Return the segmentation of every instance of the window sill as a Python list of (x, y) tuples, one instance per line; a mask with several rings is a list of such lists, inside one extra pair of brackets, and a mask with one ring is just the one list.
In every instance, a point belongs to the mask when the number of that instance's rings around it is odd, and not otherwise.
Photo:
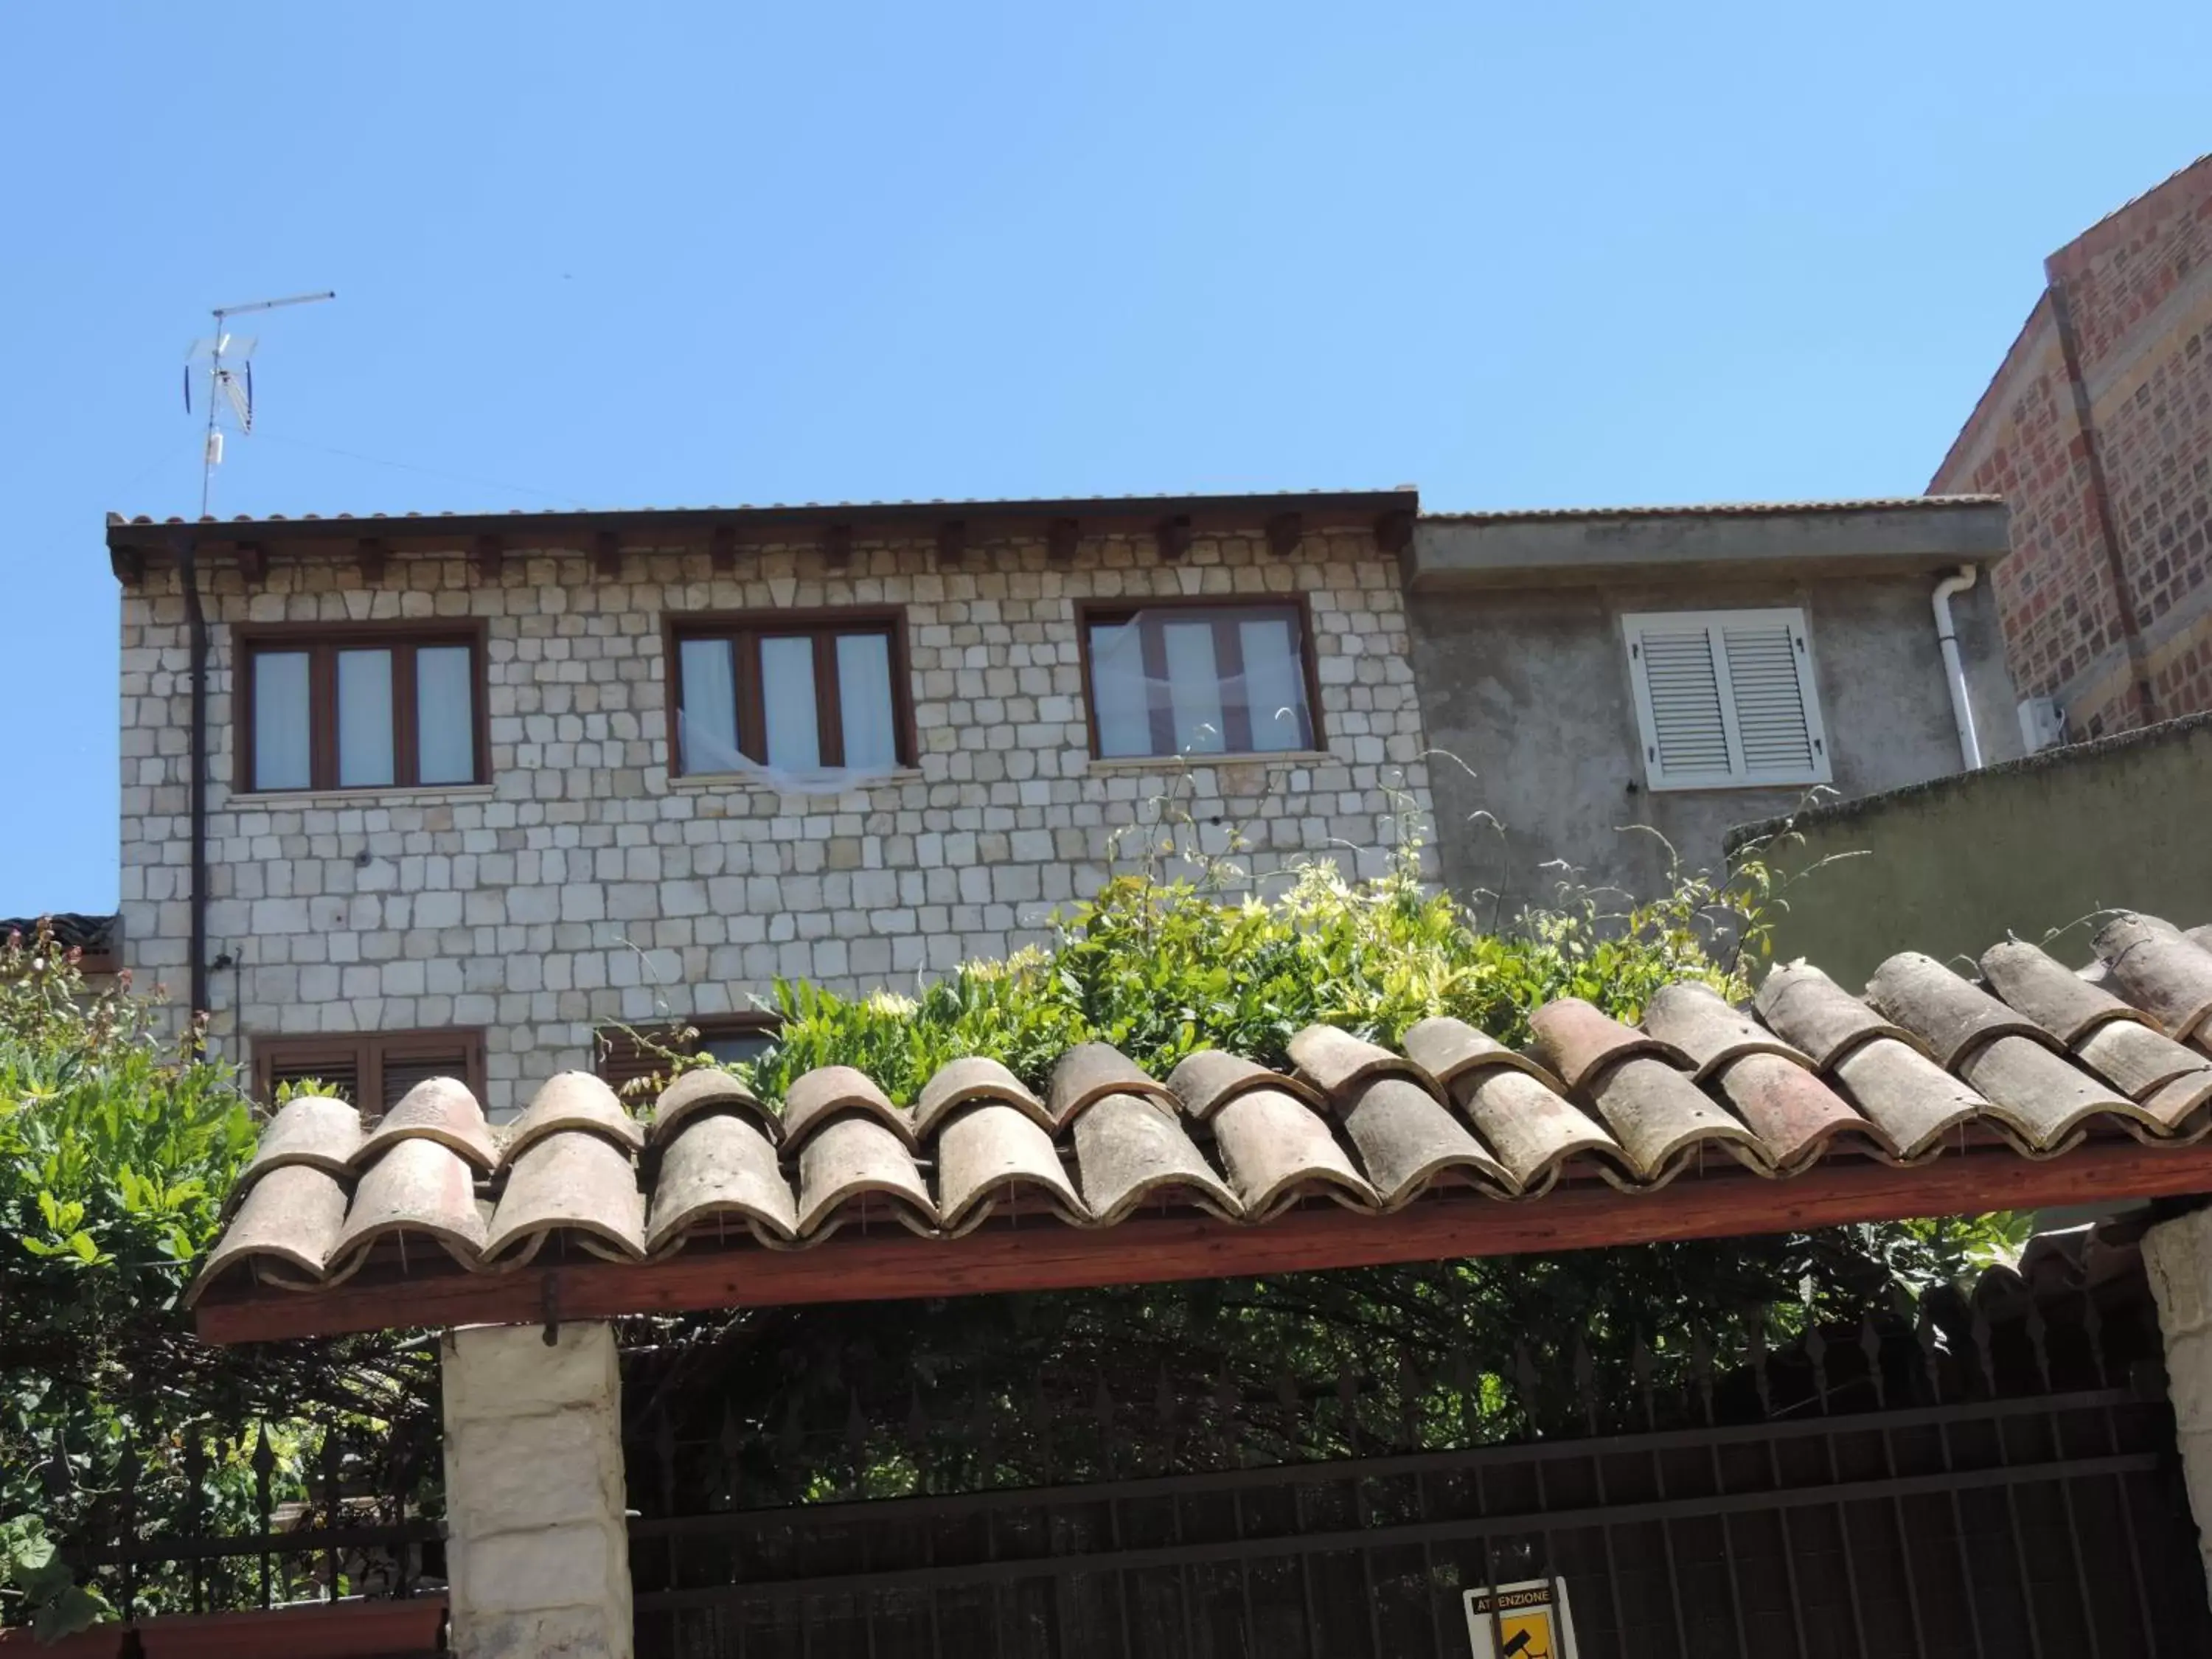
[(770, 781), (740, 773), (678, 775), (668, 779), (668, 789), (673, 793), (753, 793), (826, 799), (924, 781), (924, 773), (919, 768), (902, 768), (891, 772), (870, 775), (865, 779), (832, 787), (826, 779), (820, 787), (796, 792), (784, 789)]
[(495, 797), (495, 785), (480, 784), (317, 790), (234, 792), (221, 808), (279, 809), (434, 805), (471, 800), (489, 800)]
[(1178, 757), (1091, 757), (1086, 763), (1087, 773), (1096, 775), (1133, 774), (1177, 773), (1233, 766), (1306, 768), (1348, 763), (1343, 757), (1328, 750), (1293, 750)]

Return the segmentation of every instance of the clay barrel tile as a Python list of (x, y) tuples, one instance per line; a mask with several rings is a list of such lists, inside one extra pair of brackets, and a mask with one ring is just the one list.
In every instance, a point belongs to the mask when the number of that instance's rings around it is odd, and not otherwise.
[(775, 1147), (750, 1114), (695, 1110), (665, 1146), (652, 1197), (646, 1243), (648, 1251), (657, 1255), (678, 1247), (690, 1229), (712, 1219), (733, 1217), (759, 1226), (787, 1243), (797, 1237), (796, 1200), (781, 1170)]
[(1450, 1016), (1426, 1018), (1407, 1030), (1401, 1042), (1407, 1056), (1448, 1091), (1456, 1095), (1455, 1085), (1462, 1079), (1492, 1068), (1517, 1069), (1556, 1091), (1565, 1085), (1547, 1068), (1467, 1023)]
[(1383, 1210), (1393, 1210), (1413, 1200), (1445, 1170), (1456, 1170), (1479, 1178), (1476, 1183), (1493, 1189), (1514, 1190), (1518, 1184), (1503, 1165), (1492, 1157), (1425, 1088), (1405, 1077), (1372, 1077), (1340, 1112), (1346, 1132)]
[(1912, 1043), (1882, 1036), (1850, 1049), (1835, 1066), (1833, 1076), (1850, 1103), (1886, 1133), (1899, 1158), (1911, 1160), (1940, 1149), (1942, 1138), (1952, 1129), (1977, 1117), (1989, 1104), (1978, 1092), (1942, 1068)]
[(2095, 950), (2110, 970), (2112, 981), (2130, 1002), (2151, 1014), (2176, 1041), (2189, 1040), (2212, 1013), (2212, 951), (2156, 918), (2129, 914), (2110, 923), (2096, 935)]
[(297, 1096), (280, 1109), (262, 1132), (252, 1158), (241, 1172), (229, 1198), (234, 1207), (252, 1183), (274, 1169), (300, 1165), (319, 1169), (335, 1177), (348, 1177), (363, 1136), (358, 1110), (343, 1101), (326, 1097)]
[(782, 1123), (736, 1074), (708, 1066), (683, 1073), (661, 1092), (655, 1104), (650, 1139), (654, 1146), (666, 1146), (687, 1121), (697, 1115), (732, 1112), (746, 1116), (772, 1146), (781, 1142)]
[(1147, 1096), (1172, 1101), (1168, 1087), (1148, 1075), (1139, 1065), (1109, 1043), (1092, 1041), (1066, 1050), (1054, 1065), (1048, 1089), (1048, 1104), (1054, 1126), (1065, 1126), (1096, 1102), (1111, 1094)]
[(2132, 1099), (2141, 1102), (2176, 1079), (2197, 1073), (2212, 1073), (2212, 1056), (2172, 1040), (2145, 1025), (2130, 1021), (2112, 1021), (2093, 1030), (2075, 1048), (2079, 1061)]
[(1516, 1070), (1486, 1070), (1462, 1081), (1455, 1091), (1471, 1122), (1510, 1173), (1514, 1190), (1525, 1196), (1547, 1188), (1566, 1161), (1583, 1154), (1597, 1154), (1627, 1168), (1627, 1157), (1612, 1136), (1578, 1108), (1533, 1076)]
[(1779, 1172), (1790, 1173), (1814, 1161), (1838, 1134), (1859, 1134), (1885, 1152), (1894, 1155), (1896, 1148), (1888, 1133), (1861, 1114), (1798, 1061), (1769, 1052), (1745, 1053), (1725, 1065), (1717, 1079), (1734, 1109), (1757, 1139), (1771, 1166)]
[(1595, 1081), (1601, 1073), (1635, 1055), (1656, 1057), (1687, 1071), (1695, 1069), (1690, 1057), (1675, 1046), (1615, 1020), (1581, 998), (1562, 998), (1547, 1004), (1531, 1017), (1532, 1045), (1535, 1058), (1559, 1075), (1571, 1088), (1580, 1089)]
[(1642, 1023), (1646, 1032), (1685, 1051), (1695, 1064), (1695, 1075), (1700, 1081), (1735, 1059), (1749, 1054), (1768, 1054), (1809, 1067), (1810, 1058), (1737, 1009), (1711, 986), (1698, 981), (1681, 981), (1662, 988), (1649, 1000)]
[(1211, 1122), (1231, 1184), (1248, 1219), (1259, 1219), (1309, 1189), (1317, 1189), (1360, 1207), (1371, 1207), (1377, 1202), (1373, 1189), (1337, 1143), (1325, 1118), (1295, 1096), (1278, 1088), (1255, 1088), (1237, 1092), (1218, 1106)]
[(294, 1287), (307, 1288), (321, 1282), (342, 1232), (349, 1204), (344, 1184), (321, 1166), (295, 1163), (271, 1167), (255, 1181), (186, 1293), (184, 1304), (190, 1307), (209, 1286), (240, 1262), (251, 1262), (259, 1277)]
[(594, 1074), (574, 1070), (556, 1073), (538, 1089), (526, 1109), (509, 1127), (501, 1153), (501, 1166), (509, 1166), (533, 1145), (555, 1133), (571, 1131), (600, 1133), (629, 1153), (641, 1151), (646, 1141), (642, 1128), (629, 1114), (609, 1085)]
[(911, 1152), (919, 1146), (909, 1114), (895, 1106), (872, 1079), (854, 1066), (832, 1066), (811, 1069), (791, 1082), (781, 1119), (786, 1150), (793, 1149), (839, 1115), (862, 1114), (880, 1125)]
[(950, 1113), (963, 1106), (978, 1102), (996, 1102), (1021, 1111), (1048, 1133), (1055, 1125), (1048, 1108), (1001, 1062), (987, 1057), (971, 1056), (953, 1060), (938, 1069), (922, 1088), (912, 1116), (916, 1137), (928, 1136)]
[(1419, 1086), (1435, 1090), (1435, 1081), (1419, 1066), (1403, 1056), (1330, 1025), (1309, 1025), (1292, 1036), (1288, 1046), (1291, 1059), (1303, 1076), (1332, 1101), (1342, 1104), (1358, 1086), (1373, 1078), (1393, 1075), (1410, 1079)]
[(1769, 974), (1754, 996), (1754, 1007), (1760, 1019), (1780, 1036), (1806, 1054), (1817, 1067), (1830, 1071), (1854, 1048), (1879, 1037), (1893, 1038), (1925, 1053), (1927, 1045), (1915, 1033), (1887, 1019), (1843, 989), (1818, 968), (1801, 961), (1778, 967)]
[(424, 1236), (435, 1242), (465, 1267), (477, 1266), (485, 1244), (486, 1225), (476, 1200), (475, 1173), (469, 1164), (442, 1139), (417, 1134), (392, 1142), (357, 1178), (344, 1225), (331, 1255), (333, 1272), (341, 1261), (367, 1250), (379, 1240), (396, 1234)]
[(355, 1168), (366, 1169), (395, 1143), (414, 1139), (428, 1139), (448, 1147), (479, 1171), (489, 1173), (498, 1163), (498, 1147), (478, 1103), (466, 1085), (455, 1079), (431, 1078), (416, 1085), (368, 1132), (354, 1157)]
[(2086, 1120), (2103, 1113), (2142, 1121), (2142, 1109), (2041, 1043), (2008, 1035), (1991, 1041), (1973, 1052), (1960, 1069), (1965, 1079), (1990, 1102), (1984, 1116), (2009, 1132), (2023, 1150), (2046, 1156), (2068, 1148)]
[(2115, 1020), (2148, 1024), (2144, 1015), (2105, 989), (2088, 982), (2034, 945), (2010, 939), (1990, 948), (1980, 958), (1980, 968), (1991, 989), (2009, 1006), (2035, 1022), (2069, 1048), (2076, 1048), (2092, 1032)]
[(1234, 1220), (1242, 1212), (1235, 1195), (1206, 1162), (1177, 1120), (1174, 1106), (1154, 1097), (1123, 1092), (1097, 1097), (1075, 1119), (1072, 1130), (1081, 1193), (1095, 1224), (1115, 1223), (1152, 1199), (1186, 1197), (1202, 1209)]
[(946, 1230), (957, 1230), (972, 1217), (980, 1221), (998, 1201), (1026, 1187), (1042, 1193), (1062, 1218), (1079, 1223), (1087, 1218), (1086, 1208), (1068, 1181), (1051, 1134), (1026, 1111), (999, 1100), (972, 1102), (942, 1121), (934, 1140), (939, 1218)]
[(548, 1237), (561, 1232), (593, 1254), (635, 1260), (645, 1255), (643, 1204), (630, 1154), (601, 1134), (585, 1129), (559, 1129), (529, 1146), (512, 1164), (491, 1219), (483, 1254), (488, 1263), (508, 1257), (528, 1261)]
[(2212, 1099), (2212, 1071), (2188, 1073), (2168, 1083), (2139, 1103), (2149, 1125), (2162, 1137), (2183, 1133), (2194, 1118), (2197, 1125), (2196, 1133), (2202, 1133), (2207, 1120), (2198, 1114)]
[(877, 1115), (849, 1114), (834, 1118), (808, 1136), (799, 1152), (799, 1210), (797, 1229), (801, 1238), (811, 1240), (842, 1224), (839, 1210), (867, 1194), (892, 1197), (928, 1228), (935, 1225), (937, 1213), (908, 1142)]
[(1867, 988), (1867, 1000), (1878, 1011), (1917, 1033), (1928, 1042), (1934, 1058), (1948, 1069), (1956, 1069), (1978, 1048), (2004, 1036), (2018, 1036), (2048, 1044), (2053, 1040), (2042, 1027), (1981, 990), (1943, 964), (1922, 953), (1907, 951), (1891, 956), (1876, 969)]
[(1675, 1066), (1649, 1053), (1632, 1052), (1602, 1072), (1591, 1091), (1597, 1110), (1627, 1156), (1632, 1171), (1639, 1182), (1649, 1183), (1662, 1180), (1681, 1154), (1703, 1145), (1743, 1148), (1756, 1155), (1759, 1149), (1750, 1132)]
[(1308, 1081), (1280, 1074), (1243, 1056), (1207, 1048), (1194, 1052), (1178, 1063), (1168, 1079), (1167, 1088), (1185, 1113), (1195, 1121), (1206, 1122), (1237, 1095), (1256, 1089), (1268, 1089), (1287, 1093), (1317, 1108), (1326, 1108), (1326, 1098)]

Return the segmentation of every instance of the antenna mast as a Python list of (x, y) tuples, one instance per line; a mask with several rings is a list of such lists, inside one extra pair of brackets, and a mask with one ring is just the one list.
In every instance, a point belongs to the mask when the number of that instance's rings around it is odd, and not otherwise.
[[(228, 403), (241, 435), (252, 432), (253, 409), (251, 359), (256, 343), (252, 337), (234, 337), (227, 332), (227, 320), (232, 317), (336, 299), (335, 291), (322, 291), (213, 308), (214, 332), (210, 338), (195, 343), (188, 352), (185, 383), (185, 404), (191, 413), (191, 362), (204, 356), (207, 358), (207, 417), (204, 445), (200, 517), (208, 516), (214, 471), (222, 459), (223, 444), (219, 419), (221, 407)], [(226, 360), (243, 366), (243, 375), (226, 365)]]

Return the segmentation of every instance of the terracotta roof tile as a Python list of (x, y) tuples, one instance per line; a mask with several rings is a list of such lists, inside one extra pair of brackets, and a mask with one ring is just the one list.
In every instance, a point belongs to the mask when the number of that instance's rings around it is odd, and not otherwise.
[(2202, 1024), (2212, 1002), (2212, 951), (2154, 918), (2125, 918), (2099, 939), (2112, 983), (2148, 1021), (2032, 947), (2001, 945), (1983, 960), (1992, 995), (1928, 957), (1893, 957), (1862, 1002), (1805, 963), (1777, 968), (1748, 1011), (1692, 983), (1662, 988), (1638, 1030), (1570, 999), (1536, 1012), (1532, 1058), (1455, 1019), (1421, 1021), (1397, 1050), (1322, 1027), (1293, 1038), (1296, 1077), (1217, 1050), (1189, 1054), (1164, 1082), (1104, 1043), (1073, 1048), (1054, 1066), (1042, 1100), (996, 1060), (957, 1059), (926, 1082), (911, 1112), (860, 1070), (827, 1066), (795, 1079), (778, 1113), (727, 1073), (692, 1072), (662, 1093), (648, 1139), (596, 1079), (568, 1073), (542, 1087), (501, 1149), (465, 1087), (450, 1079), (422, 1085), (366, 1134), (350, 1107), (326, 1100), (295, 1100), (272, 1121), (231, 1199), (231, 1220), (192, 1289), (237, 1297), (335, 1284), (374, 1261), (380, 1276), (493, 1272), (527, 1262), (598, 1256), (622, 1263), (684, 1251), (805, 1249), (848, 1228), (901, 1230), (934, 1238), (1000, 1227), (1109, 1228), (1143, 1213), (1260, 1225), (1292, 1208), (1390, 1212), (1436, 1202), (1543, 1201), (1563, 1184), (1622, 1205), (1688, 1172), (1737, 1165), (1778, 1182), (1844, 1159), (1916, 1164), (1971, 1145), (2047, 1159), (2094, 1137), (2185, 1145), (2212, 1128), (2212, 1059), (2169, 1034)]

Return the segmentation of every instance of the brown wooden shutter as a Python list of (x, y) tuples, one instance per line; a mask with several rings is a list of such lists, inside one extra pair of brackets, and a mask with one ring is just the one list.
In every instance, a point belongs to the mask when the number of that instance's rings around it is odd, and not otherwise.
[(392, 1109), (413, 1086), (433, 1077), (452, 1077), (465, 1084), (482, 1103), (485, 1091), (484, 1042), (481, 1030), (457, 1029), (343, 1036), (269, 1037), (255, 1039), (255, 1092), (265, 1104), (274, 1105), (278, 1088), (313, 1079), (374, 1119)]

